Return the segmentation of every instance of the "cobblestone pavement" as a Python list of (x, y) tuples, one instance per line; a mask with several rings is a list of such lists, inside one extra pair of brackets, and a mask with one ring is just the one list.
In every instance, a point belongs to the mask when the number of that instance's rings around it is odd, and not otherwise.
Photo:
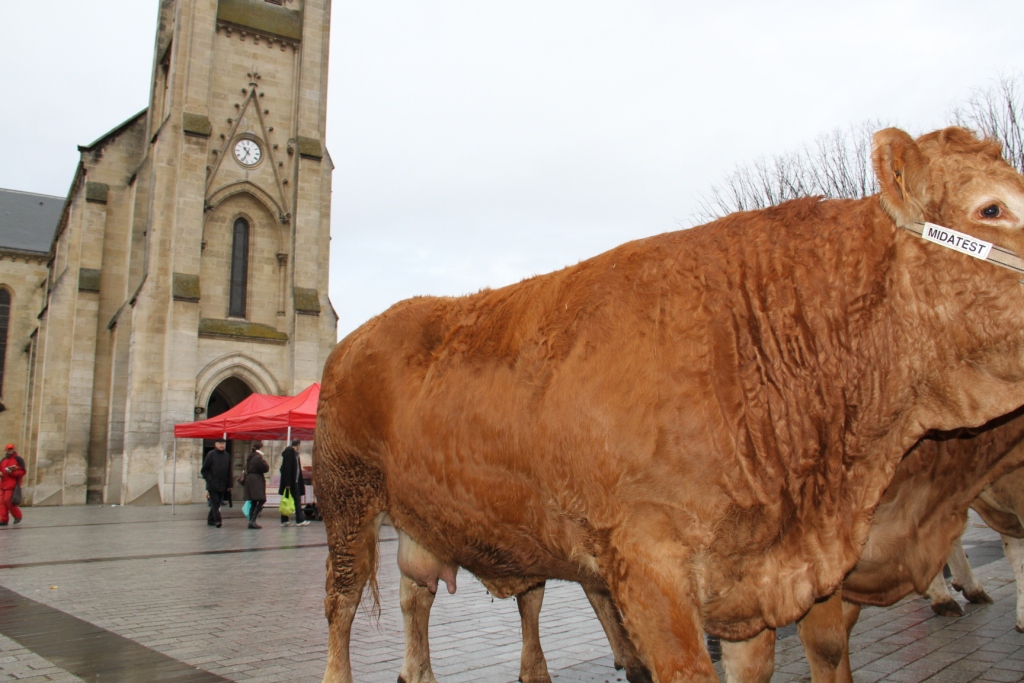
[[(0, 530), (0, 681), (179, 682), (247, 681), (253, 683), (321, 681), (326, 657), (326, 624), (322, 611), (326, 541), (323, 525), (281, 528), (272, 509), (263, 516), (263, 530), (248, 530), (238, 510), (228, 510), (224, 529), (205, 526), (205, 506), (183, 506), (172, 516), (170, 508), (75, 507), (25, 509), (25, 524)], [(854, 634), (852, 659), (857, 683), (892, 682), (1024, 681), (1024, 635), (1014, 632), (1014, 581), (996, 535), (974, 520), (964, 545), (995, 605), (966, 607), (967, 616), (957, 619), (934, 616), (923, 599), (908, 599), (891, 608), (866, 608)], [(509, 683), (518, 677), (519, 639), (518, 611), (513, 601), (492, 600), (480, 584), (462, 572), (457, 595), (439, 594), (434, 606), (430, 637), (435, 671), (441, 683)], [(581, 590), (575, 584), (553, 583), (548, 586), (542, 618), (542, 640), (555, 683), (597, 683), (625, 681), (613, 668), (609, 648)], [(352, 648), (356, 680), (362, 683), (395, 683), (402, 652), (394, 533), (386, 527), (382, 536), (381, 589), (383, 610), (378, 621), (365, 612), (356, 619)], [(780, 630), (775, 681), (809, 680), (808, 669), (793, 628)]]

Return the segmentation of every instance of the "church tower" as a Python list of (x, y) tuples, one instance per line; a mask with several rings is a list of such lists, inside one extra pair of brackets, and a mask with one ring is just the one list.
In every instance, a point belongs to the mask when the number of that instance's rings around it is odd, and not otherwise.
[(28, 492), (33, 504), (162, 504), (202, 501), (203, 487), (198, 475), (203, 445), (189, 440), (174, 444), (173, 425), (223, 412), (250, 393), (295, 394), (319, 379), (327, 356), (336, 341), (337, 317), (328, 299), (331, 162), (325, 147), (330, 0), (160, 0), (149, 107), (90, 145), (80, 147), (81, 161), (54, 239), (45, 306), (30, 346), (29, 407), (22, 453), (29, 460)]

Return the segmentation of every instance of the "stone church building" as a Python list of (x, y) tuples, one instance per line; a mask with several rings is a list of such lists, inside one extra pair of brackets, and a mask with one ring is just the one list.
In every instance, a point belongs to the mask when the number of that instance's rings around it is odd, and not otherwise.
[(24, 494), (29, 504), (171, 504), (204, 500), (204, 484), (198, 477), (203, 443), (173, 438), (173, 424), (217, 415), (252, 393), (295, 394), (317, 380), (336, 339), (337, 316), (328, 298), (332, 162), (325, 148), (330, 0), (151, 0), (160, 2), (149, 106), (80, 150), (81, 159), (66, 199), (0, 190), (0, 402), (0, 440), (15, 443), (28, 465)]

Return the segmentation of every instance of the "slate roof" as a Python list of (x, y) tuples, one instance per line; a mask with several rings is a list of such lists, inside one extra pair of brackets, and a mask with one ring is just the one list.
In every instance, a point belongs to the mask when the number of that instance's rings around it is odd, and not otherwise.
[(65, 198), (0, 188), (0, 249), (9, 249), (30, 252), (49, 253), (57, 226), (62, 214)]

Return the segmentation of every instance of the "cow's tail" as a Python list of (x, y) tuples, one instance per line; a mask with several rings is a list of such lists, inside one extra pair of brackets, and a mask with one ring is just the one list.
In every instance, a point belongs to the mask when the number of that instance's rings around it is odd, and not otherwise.
[(384, 513), (380, 512), (374, 520), (375, 530), (373, 534), (375, 540), (370, 546), (368, 550), (369, 558), (369, 574), (367, 585), (370, 599), (370, 603), (368, 607), (369, 615), (378, 623), (381, 615), (381, 605), (379, 584), (378, 579), (379, 559), (380, 555), (379, 550), (379, 529), (384, 518)]

